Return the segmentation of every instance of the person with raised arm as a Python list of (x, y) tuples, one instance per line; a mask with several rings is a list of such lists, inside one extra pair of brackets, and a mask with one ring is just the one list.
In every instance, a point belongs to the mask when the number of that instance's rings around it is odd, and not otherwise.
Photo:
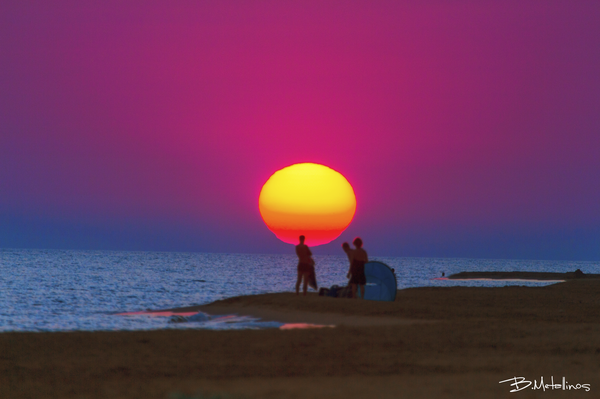
[(368, 261), (368, 256), (366, 251), (362, 247), (363, 243), (361, 237), (356, 237), (353, 242), (355, 249), (349, 252), (344, 249), (350, 257), (351, 253), (351, 263), (349, 271), (350, 279), (349, 283), (352, 289), (352, 298), (357, 298), (357, 290), (360, 286), (360, 291), (361, 299), (364, 299), (365, 291), (366, 277), (364, 271), (364, 266)]

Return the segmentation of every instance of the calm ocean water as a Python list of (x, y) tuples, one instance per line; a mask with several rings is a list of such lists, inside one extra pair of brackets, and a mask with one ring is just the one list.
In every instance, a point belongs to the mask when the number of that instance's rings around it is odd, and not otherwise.
[[(233, 296), (294, 290), (297, 259), (294, 254), (286, 255), (180, 253), (41, 250), (22, 250), (0, 249), (0, 331), (134, 330), (168, 328), (252, 328), (264, 326), (259, 321), (246, 318), (230, 319), (228, 323), (218, 322), (175, 322), (175, 318), (139, 316), (118, 316), (117, 313), (198, 305)], [(551, 261), (372, 257), (395, 269), (400, 289), (410, 287), (466, 285), (470, 286), (541, 285), (546, 283), (462, 281), (439, 281), (432, 278), (464, 271), (540, 271), (565, 272), (580, 269), (585, 273), (600, 273), (600, 262), (575, 262)], [(348, 267), (346, 255), (336, 256), (315, 256), (318, 283), (321, 287), (344, 283)]]

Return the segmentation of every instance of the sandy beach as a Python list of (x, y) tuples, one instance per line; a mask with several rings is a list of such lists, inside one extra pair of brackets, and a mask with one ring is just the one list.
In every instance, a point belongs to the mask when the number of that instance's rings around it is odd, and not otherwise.
[[(166, 330), (136, 332), (6, 333), (0, 334), (0, 398), (162, 398), (220, 394), (235, 398), (337, 398), (360, 397), (387, 398), (562, 398), (595, 397), (600, 389), (600, 280), (583, 279), (541, 287), (466, 288), (413, 288), (399, 291), (395, 302), (378, 302), (320, 297), (313, 293), (305, 297), (282, 293), (232, 298), (199, 307), (177, 310), (200, 310), (213, 314), (246, 314), (291, 323), (310, 323), (336, 325), (332, 328), (286, 330), (273, 329), (236, 331)], [(511, 384), (498, 382), (518, 376), (540, 385), (540, 377), (546, 385), (553, 379), (556, 387), (510, 393)], [(588, 383), (590, 391), (567, 388)]]

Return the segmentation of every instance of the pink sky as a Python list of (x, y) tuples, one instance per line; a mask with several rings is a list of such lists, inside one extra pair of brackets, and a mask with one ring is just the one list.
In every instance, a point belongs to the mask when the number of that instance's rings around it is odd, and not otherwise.
[(247, 252), (286, 252), (289, 246), (280, 243), (261, 221), (257, 203), (262, 184), (278, 169), (299, 162), (322, 163), (344, 174), (355, 189), (358, 204), (356, 216), (348, 231), (322, 251), (337, 254), (340, 242), (361, 234), (367, 249), (381, 255), (414, 256), (460, 256), (600, 259), (600, 3), (593, 1), (421, 1), (417, 2), (323, 1), (281, 2), (272, 1), (134, 2), (72, 2), (0, 4), (0, 247), (39, 247)]

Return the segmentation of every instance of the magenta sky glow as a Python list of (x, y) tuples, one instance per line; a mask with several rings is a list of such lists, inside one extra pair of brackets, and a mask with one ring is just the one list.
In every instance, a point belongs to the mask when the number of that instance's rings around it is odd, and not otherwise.
[(361, 234), (369, 251), (379, 255), (583, 259), (600, 260), (600, 3), (593, 1), (420, 1), (416, 2), (324, 1), (281, 2), (271, 1), (135, 2), (14, 2), (0, 7), (0, 247), (173, 250), (220, 252), (290, 252), (289, 246), (278, 241), (261, 220), (257, 204), (259, 191), (272, 172), (297, 162), (322, 163), (344, 174), (355, 189), (358, 204), (356, 217), (344, 235), (318, 251), (337, 254), (340, 243)]

